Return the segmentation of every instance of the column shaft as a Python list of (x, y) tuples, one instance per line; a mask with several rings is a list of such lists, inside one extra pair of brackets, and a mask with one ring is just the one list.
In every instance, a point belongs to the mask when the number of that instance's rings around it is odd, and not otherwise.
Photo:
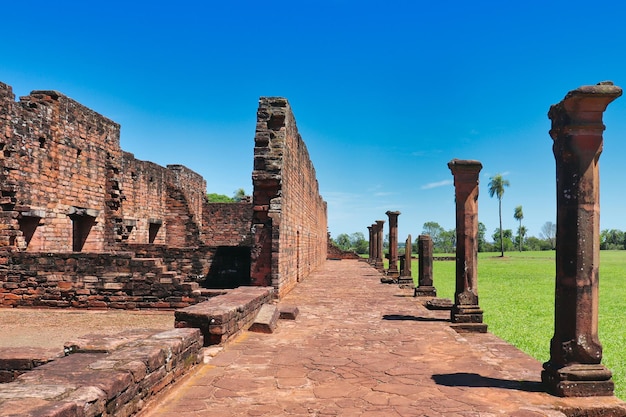
[(419, 261), (418, 272), (418, 287), (415, 289), (414, 296), (425, 296), (436, 297), (436, 290), (433, 284), (433, 245), (431, 237), (428, 235), (418, 235), (418, 257)]
[(580, 396), (613, 395), (613, 385), (610, 370), (601, 365), (602, 349), (598, 336), (599, 226), (599, 158), (602, 150), (604, 125), (601, 118), (608, 104), (621, 95), (622, 89), (611, 84), (604, 83), (594, 86), (584, 86), (569, 92), (561, 102), (551, 107), (548, 115), (552, 122), (551, 134), (556, 164), (557, 202), (555, 321), (555, 330), (550, 346), (550, 360), (544, 364), (542, 379), (551, 393), (562, 396)]
[(448, 165), (454, 177), (456, 208), (456, 236), (457, 240), (456, 255), (456, 284), (454, 305), (451, 311), (451, 322), (462, 324), (457, 326), (457, 330), (464, 331), (486, 332), (487, 326), (483, 324), (483, 313), (478, 304), (477, 275), (477, 257), (479, 173), (483, 166), (479, 161), (453, 159)]
[(398, 264), (398, 256), (397, 252), (398, 244), (398, 217), (401, 213), (398, 211), (387, 211), (386, 213), (389, 219), (389, 266), (388, 270), (387, 275), (393, 278), (399, 277)]

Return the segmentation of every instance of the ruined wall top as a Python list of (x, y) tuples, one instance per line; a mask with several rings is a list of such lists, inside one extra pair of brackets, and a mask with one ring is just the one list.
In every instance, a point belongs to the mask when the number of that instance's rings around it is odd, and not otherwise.
[(315, 170), (306, 146), (298, 131), (292, 110), (287, 100), (280, 97), (260, 97), (259, 102), (255, 139), (253, 181), (253, 227), (255, 231), (255, 246), (252, 252), (252, 265), (251, 274), (253, 285), (271, 285), (277, 288), (280, 296), (287, 292), (301, 279), (326, 260), (327, 242), (327, 205), (320, 195)]
[[(120, 125), (57, 91), (51, 90), (36, 90), (16, 102), (12, 87), (0, 82), (0, 181), (3, 185), (0, 195), (0, 211), (8, 213), (0, 226), (0, 247), (16, 246), (21, 250), (38, 251), (103, 251), (120, 242), (149, 243), (160, 243), (179, 246), (195, 244), (202, 228), (202, 207), (205, 201), (206, 182), (200, 175), (181, 165), (171, 165), (166, 168), (153, 163), (138, 160), (120, 148)], [(158, 223), (167, 226), (157, 230)]]

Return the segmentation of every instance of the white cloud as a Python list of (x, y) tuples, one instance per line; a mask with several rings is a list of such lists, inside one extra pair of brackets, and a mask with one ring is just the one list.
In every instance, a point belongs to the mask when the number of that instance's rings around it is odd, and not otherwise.
[(444, 186), (453, 185), (453, 180), (444, 180), (442, 181), (429, 183), (422, 186), (421, 189), (425, 190), (426, 189), (430, 189)]

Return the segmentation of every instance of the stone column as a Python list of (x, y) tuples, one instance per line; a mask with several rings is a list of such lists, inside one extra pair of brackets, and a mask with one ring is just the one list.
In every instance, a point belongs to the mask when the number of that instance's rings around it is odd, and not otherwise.
[(377, 238), (377, 245), (376, 262), (375, 266), (380, 272), (384, 272), (383, 255), (383, 246), (384, 220), (377, 220), (376, 222)]
[(397, 252), (398, 244), (398, 217), (401, 213), (398, 211), (388, 211), (385, 213), (389, 219), (389, 267), (387, 273), (387, 275), (393, 278), (397, 278), (399, 276), (398, 265), (398, 256)]
[(374, 243), (373, 234), (373, 226), (369, 226), (367, 227), (369, 234), (368, 246), (369, 248), (368, 258), (367, 262), (372, 265), (373, 257), (373, 247)]
[(550, 393), (561, 396), (596, 396), (613, 394), (612, 372), (601, 364), (602, 350), (598, 335), (599, 202), (599, 157), (602, 150), (604, 125), (602, 121), (603, 114), (608, 104), (621, 95), (622, 89), (610, 83), (601, 83), (595, 86), (584, 86), (569, 92), (561, 102), (551, 107), (548, 115), (552, 122), (551, 136), (554, 141), (553, 147), (556, 163), (557, 205), (556, 263), (555, 317), (554, 334), (550, 346), (550, 360), (543, 365), (542, 379)]
[(405, 255), (403, 259), (403, 264), (401, 272), (401, 277), (412, 277), (411, 265), (412, 253), (412, 246), (411, 235), (409, 234), (405, 243)]
[(432, 265), (433, 259), (433, 245), (431, 237), (428, 235), (418, 235), (418, 257), (419, 261), (418, 272), (418, 287), (415, 289), (414, 296), (425, 296), (436, 297), (436, 289), (433, 285), (433, 269)]
[(479, 173), (483, 166), (479, 161), (454, 159), (447, 164), (454, 177), (456, 208), (456, 237), (457, 241), (456, 254), (456, 284), (454, 305), (451, 311), (451, 320), (456, 331), (486, 332), (487, 326), (483, 323), (483, 312), (478, 305), (477, 274), (477, 253)]
[(371, 227), (372, 233), (372, 245), (371, 243), (372, 251), (372, 255), (371, 259), (370, 264), (375, 267), (377, 261), (378, 247), (378, 229), (377, 231), (378, 226), (375, 222)]

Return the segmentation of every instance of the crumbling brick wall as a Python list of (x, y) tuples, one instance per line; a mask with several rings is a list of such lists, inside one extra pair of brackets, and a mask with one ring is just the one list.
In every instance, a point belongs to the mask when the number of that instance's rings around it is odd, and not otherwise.
[(254, 285), (270, 285), (277, 289), (280, 297), (290, 291), (297, 282), (305, 278), (326, 259), (327, 247), (327, 205), (320, 195), (315, 170), (309, 156), (307, 148), (298, 131), (290, 105), (285, 98), (261, 97), (259, 104), (255, 140), (253, 183), (253, 220), (254, 244), (252, 255), (251, 279)]
[(103, 250), (105, 242), (107, 173), (108, 165), (119, 159), (119, 125), (55, 91), (36, 91), (16, 102), (10, 86), (0, 83), (0, 147), (2, 151), (0, 162), (3, 188), (2, 207), (5, 221), (0, 245), (40, 251), (71, 251), (79, 246), (80, 250), (91, 251)]
[(35, 252), (98, 252), (114, 250), (122, 242), (165, 244), (178, 247), (192, 246), (200, 243), (207, 182), (199, 175), (181, 165), (170, 165), (166, 168), (149, 162), (136, 160), (132, 154), (122, 151), (119, 144), (120, 125), (55, 91), (35, 91), (17, 102), (10, 86), (0, 83), (0, 247), (3, 251), (12, 250)]

